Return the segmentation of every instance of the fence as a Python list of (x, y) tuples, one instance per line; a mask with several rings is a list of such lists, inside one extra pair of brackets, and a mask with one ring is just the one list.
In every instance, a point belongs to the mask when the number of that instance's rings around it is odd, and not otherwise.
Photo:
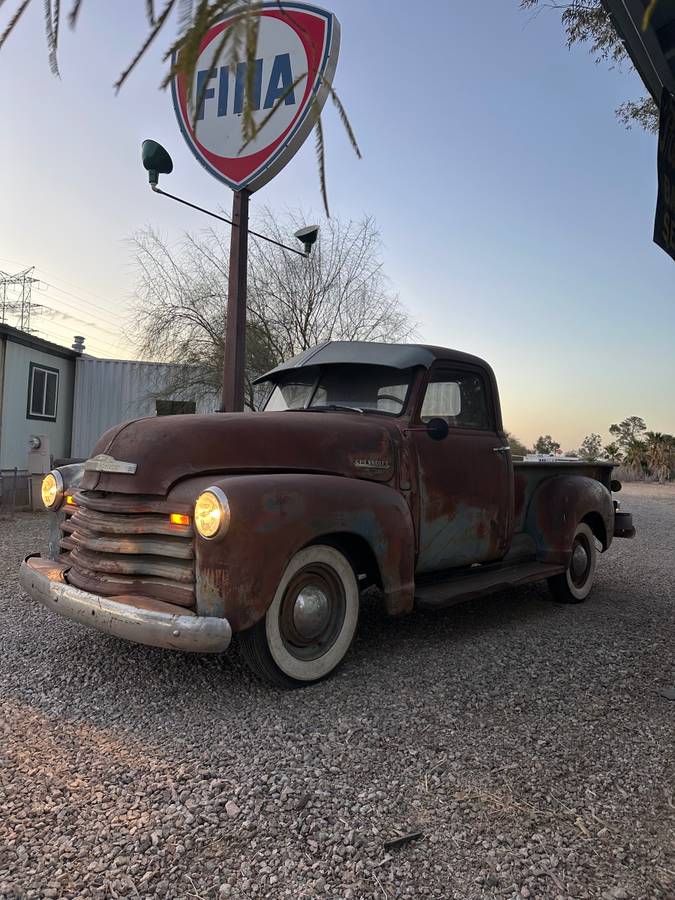
[(10, 469), (0, 470), (0, 513), (11, 516), (17, 508), (26, 508), (29, 504), (29, 481), (27, 472), (19, 469)]

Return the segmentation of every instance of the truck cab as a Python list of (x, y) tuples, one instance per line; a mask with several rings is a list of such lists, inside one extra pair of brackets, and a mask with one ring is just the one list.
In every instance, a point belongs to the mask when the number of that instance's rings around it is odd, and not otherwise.
[(340, 664), (355, 636), (362, 588), (376, 585), (389, 615), (410, 614), (416, 607), (437, 608), (510, 585), (546, 579), (558, 602), (582, 602), (591, 591), (598, 552), (607, 551), (614, 536), (631, 537), (634, 531), (629, 514), (618, 512), (611, 462), (514, 462), (503, 427), (496, 379), (490, 365), (477, 357), (440, 347), (328, 341), (287, 361), (259, 379), (260, 412), (144, 418), (116, 426), (101, 437), (90, 460), (51, 472), (42, 486), (51, 515), (50, 559), (30, 556), (21, 567), (23, 588), (53, 610), (92, 627), (144, 644), (200, 652), (223, 652), (236, 633), (245, 660), (256, 673), (277, 684), (296, 686), (323, 679)]

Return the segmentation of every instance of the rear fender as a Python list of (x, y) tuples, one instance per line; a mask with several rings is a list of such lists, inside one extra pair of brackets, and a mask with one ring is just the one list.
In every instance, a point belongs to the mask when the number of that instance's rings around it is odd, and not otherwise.
[(226, 494), (230, 509), (230, 526), (222, 537), (211, 540), (196, 537), (196, 592), (198, 614), (226, 616), (235, 631), (246, 629), (261, 619), (269, 606), (288, 562), (303, 547), (322, 540), (340, 545), (339, 536), (354, 536), (368, 545), (376, 562), (388, 612), (393, 615), (412, 610), (414, 587), (414, 532), (410, 512), (402, 496), (392, 488), (368, 481), (325, 475), (289, 474), (270, 474), (227, 477), (210, 481)]
[(606, 551), (612, 539), (614, 510), (610, 492), (602, 483), (586, 476), (572, 475), (561, 475), (549, 479), (541, 483), (532, 496), (525, 519), (525, 531), (535, 540), (537, 559), (543, 562), (565, 565), (569, 562), (574, 532), (579, 522), (586, 520)]

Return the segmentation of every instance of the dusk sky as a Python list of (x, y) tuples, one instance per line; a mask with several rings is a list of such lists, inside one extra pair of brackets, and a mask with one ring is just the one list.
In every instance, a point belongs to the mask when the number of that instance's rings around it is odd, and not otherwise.
[[(364, 156), (358, 161), (330, 102), (324, 114), (330, 210), (345, 219), (374, 214), (383, 239), (385, 271), (418, 326), (418, 339), (478, 354), (492, 363), (499, 381), (506, 427), (528, 443), (548, 432), (572, 450), (593, 430), (606, 437), (609, 424), (630, 415), (642, 415), (651, 429), (675, 433), (675, 264), (651, 240), (656, 193), (656, 138), (638, 130), (626, 131), (613, 115), (616, 105), (643, 93), (636, 75), (596, 66), (585, 50), (566, 51), (559, 14), (544, 9), (535, 19), (520, 10), (517, 0), (427, 0), (421, 5), (396, 0), (330, 0), (342, 26), (342, 45), (335, 85), (349, 113)], [(200, 204), (229, 211), (232, 193), (201, 168), (182, 141), (168, 92), (159, 91), (162, 52), (176, 33), (173, 21), (117, 97), (111, 86), (147, 34), (142, 1), (122, 0), (106, 4), (86, 0), (74, 35), (64, 21), (60, 52), (61, 80), (50, 75), (40, 2), (33, 4), (0, 54), (2, 140), (0, 146), (0, 268), (11, 272), (34, 265), (43, 286), (34, 299), (60, 311), (60, 316), (33, 320), (42, 335), (69, 346), (75, 333), (86, 335), (88, 352), (101, 356), (134, 356), (118, 333), (133, 298), (134, 268), (128, 238), (150, 224), (171, 240), (210, 224), (203, 216), (150, 193), (140, 162), (140, 141), (150, 136), (169, 148), (176, 168), (162, 186)], [(312, 137), (285, 170), (253, 197), (252, 208), (304, 208), (310, 221), (322, 210)], [(9, 13), (2, 10), (0, 31)]]

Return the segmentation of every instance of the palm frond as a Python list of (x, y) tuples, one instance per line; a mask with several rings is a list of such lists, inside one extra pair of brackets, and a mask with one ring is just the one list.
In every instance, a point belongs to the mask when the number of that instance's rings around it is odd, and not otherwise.
[(29, 5), (30, 0), (23, 0), (17, 10), (0, 37), (0, 49), (2, 47), (18, 22), (23, 13)]
[(317, 114), (315, 127), (316, 135), (315, 147), (319, 172), (320, 188), (326, 216), (330, 217), (327, 194), (325, 166), (325, 148), (322, 123), (320, 115)]
[(256, 57), (260, 19), (259, 15), (260, 3), (256, 2), (247, 9), (246, 20), (246, 37), (245, 41), (247, 66), (246, 67), (246, 83), (244, 95), (244, 104), (242, 120), (242, 135), (246, 140), (250, 140), (256, 132), (253, 103), (256, 73), (253, 62)]
[(154, 25), (151, 29), (145, 41), (126, 69), (118, 79), (114, 86), (117, 93), (130, 74), (147, 50), (161, 29), (169, 14), (175, 5), (176, 0), (167, 0), (165, 7)]
[[(48, 50), (48, 57), (50, 69), (55, 76), (59, 77), (59, 72), (57, 58), (57, 41), (54, 30), (54, 12), (51, 0), (43, 0), (43, 4), (45, 28)], [(58, 0), (56, 1), (58, 6)]]
[(74, 29), (77, 23), (82, 4), (82, 0), (73, 0), (73, 4), (70, 12), (68, 18), (71, 29)]
[(270, 120), (273, 115), (279, 107), (285, 100), (295, 89), (302, 80), (306, 78), (306, 73), (301, 73), (276, 101), (270, 110), (256, 126), (255, 121), (252, 134), (245, 142), (239, 150), (240, 154), (245, 149)]
[(353, 149), (359, 159), (361, 159), (362, 155), (352, 127), (344, 107), (339, 97), (333, 87), (331, 83), (327, 78), (323, 77), (322, 80), (323, 84), (327, 86), (329, 93), (348, 136)]
[[(230, 64), (247, 63), (242, 110), (242, 152), (266, 125), (279, 108), (308, 74), (301, 73), (258, 123), (254, 114), (258, 110), (255, 62), (259, 32), (261, 0), (166, 0), (161, 11), (157, 16), (154, 0), (144, 0), (149, 31), (141, 46), (114, 84), (115, 92), (119, 91), (166, 23), (173, 10), (178, 8), (178, 35), (164, 55), (164, 61), (171, 60), (167, 73), (160, 85), (165, 89), (178, 74), (184, 80), (195, 128), (198, 112), (203, 103), (208, 80), (204, 80), (199, 97), (195, 97), (194, 85), (203, 39), (211, 28), (230, 14), (234, 14), (216, 47), (211, 66), (212, 73), (226, 50)], [(43, 0), (44, 22), (51, 71), (58, 77), (58, 53), (61, 0)], [(322, 199), (328, 216), (328, 206), (325, 167), (325, 143), (320, 111), (314, 99), (311, 110), (316, 132), (316, 150)], [(359, 159), (362, 155), (356, 137), (343, 104), (328, 79), (322, 78), (323, 85), (327, 88), (354, 151)], [(11, 19), (0, 36), (1, 49), (32, 0), (19, 0)], [(72, 0), (68, 17), (68, 25), (75, 29), (84, 0)], [(288, 14), (281, 1), (277, 0), (280, 13)]]

